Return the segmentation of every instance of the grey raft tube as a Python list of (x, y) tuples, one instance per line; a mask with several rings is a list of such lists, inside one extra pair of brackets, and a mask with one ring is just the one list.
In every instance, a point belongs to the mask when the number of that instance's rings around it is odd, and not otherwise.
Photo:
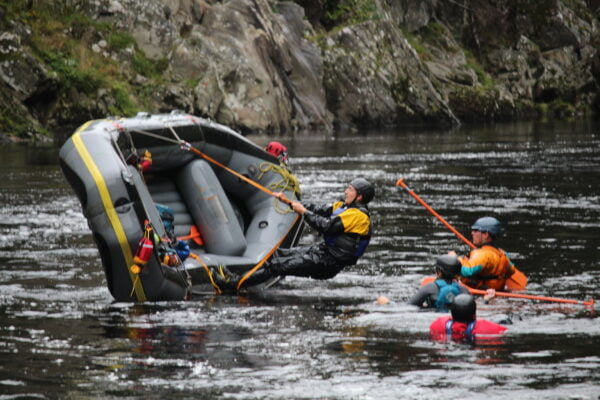
[[(207, 284), (204, 266), (226, 265), (238, 273), (246, 272), (270, 254), (275, 246), (289, 247), (296, 244), (300, 233), (301, 223), (295, 214), (281, 208), (272, 197), (243, 182), (238, 178), (159, 137), (188, 141), (196, 148), (228, 167), (266, 187), (280, 184), (282, 177), (277, 171), (278, 161), (245, 138), (228, 128), (200, 118), (179, 114), (152, 115), (142, 114), (135, 118), (92, 121), (85, 124), (63, 145), (59, 154), (62, 170), (80, 201), (100, 254), (110, 294), (118, 301), (184, 300), (189, 294), (189, 284)], [(175, 235), (180, 236), (194, 223), (201, 233), (205, 245), (191, 249), (202, 259), (201, 263), (190, 258), (177, 268), (163, 266), (155, 253), (139, 275), (134, 275), (130, 269), (139, 239), (144, 235), (144, 220), (150, 220), (158, 236), (166, 235), (154, 203), (166, 204), (175, 210)], [(150, 149), (154, 163), (147, 176), (142, 176), (136, 168), (125, 163), (128, 148)], [(281, 189), (289, 199), (299, 199), (299, 189), (288, 186)]]

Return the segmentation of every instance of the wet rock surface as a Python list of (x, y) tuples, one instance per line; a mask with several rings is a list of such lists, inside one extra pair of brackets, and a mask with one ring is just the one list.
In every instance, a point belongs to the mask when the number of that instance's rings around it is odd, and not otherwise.
[(138, 111), (160, 112), (175, 109), (211, 118), (243, 132), (287, 132), (300, 129), (331, 130), (341, 127), (382, 126), (412, 123), (457, 124), (461, 122), (554, 116), (571, 117), (597, 112), (600, 71), (598, 6), (593, 2), (547, 0), (540, 2), (482, 1), (359, 1), (365, 7), (331, 20), (344, 2), (208, 0), (99, 0), (65, 1), (54, 8), (35, 1), (0, 8), (0, 102), (4, 108), (2, 134), (29, 136), (41, 133), (67, 133), (86, 120), (113, 115), (128, 116)]

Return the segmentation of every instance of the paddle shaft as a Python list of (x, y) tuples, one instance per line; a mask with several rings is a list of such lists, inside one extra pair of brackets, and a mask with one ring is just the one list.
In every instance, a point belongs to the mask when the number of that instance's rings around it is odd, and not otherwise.
[(228, 167), (214, 159), (192, 146), (188, 143), (184, 141), (183, 147), (191, 151), (206, 160), (222, 168), (245, 182), (251, 185), (269, 195), (276, 197), (281, 201), (291, 206), (292, 201), (284, 197), (282, 198), (278, 197), (276, 193), (245, 176)]
[[(401, 186), (414, 198), (433, 215), (445, 226), (472, 249), (476, 249), (476, 246), (453, 227), (442, 217), (426, 203), (404, 183), (403, 179), (399, 178), (396, 183), (396, 186)], [(506, 280), (506, 285), (509, 290), (524, 290), (527, 284), (527, 277), (514, 266), (514, 273)]]
[(464, 236), (453, 227), (424, 201), (411, 189), (404, 183), (403, 179), (398, 179), (395, 186), (400, 186), (404, 188), (408, 193), (433, 215), (444, 225), (460, 239), (470, 247), (475, 250), (476, 246)]

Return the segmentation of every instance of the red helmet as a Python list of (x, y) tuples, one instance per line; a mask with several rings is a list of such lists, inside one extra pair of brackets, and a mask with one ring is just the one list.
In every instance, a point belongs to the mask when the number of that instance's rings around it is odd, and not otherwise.
[(272, 155), (278, 158), (285, 163), (287, 162), (287, 149), (284, 145), (279, 142), (275, 141), (271, 141), (265, 148), (265, 150)]

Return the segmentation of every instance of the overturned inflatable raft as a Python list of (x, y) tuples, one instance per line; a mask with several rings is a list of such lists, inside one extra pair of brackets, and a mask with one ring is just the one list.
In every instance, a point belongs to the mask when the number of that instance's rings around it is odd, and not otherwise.
[[(117, 301), (145, 301), (180, 300), (190, 298), (192, 287), (209, 285), (208, 268), (223, 265), (240, 274), (247, 273), (267, 260), (279, 247), (288, 248), (296, 244), (301, 227), (298, 216), (268, 192), (284, 192), (289, 199), (299, 199), (300, 193), (296, 179), (276, 158), (231, 129), (204, 119), (179, 113), (156, 115), (141, 113), (134, 118), (97, 120), (83, 124), (66, 142), (60, 150), (61, 168), (80, 201), (100, 254), (109, 291)], [(177, 256), (174, 263), (166, 263), (164, 253), (176, 254), (171, 247), (177, 240), (189, 242), (192, 255), (183, 262)], [(175, 240), (170, 239), (159, 210), (165, 207), (173, 211)]]

